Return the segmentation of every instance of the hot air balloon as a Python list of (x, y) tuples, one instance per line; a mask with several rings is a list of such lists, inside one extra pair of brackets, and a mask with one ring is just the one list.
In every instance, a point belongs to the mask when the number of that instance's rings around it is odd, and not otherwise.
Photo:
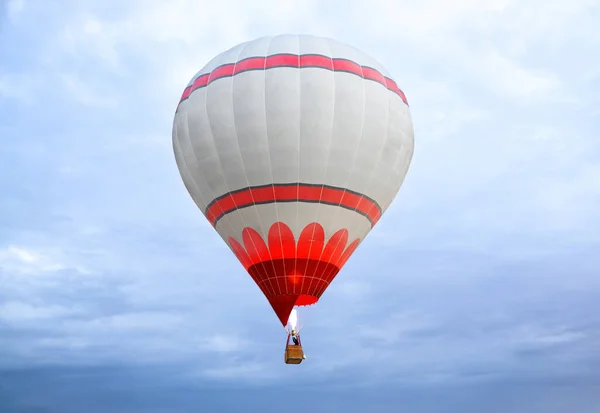
[(413, 126), (406, 96), (381, 64), (355, 48), (332, 39), (307, 35), (281, 35), (260, 38), (240, 44), (216, 56), (191, 79), (185, 88), (174, 117), (172, 136), (176, 163), (184, 184), (197, 206), (229, 247), (263, 293), (285, 328), (293, 308), (316, 304), (347, 261), (390, 205), (401, 187), (411, 162), (414, 148)]

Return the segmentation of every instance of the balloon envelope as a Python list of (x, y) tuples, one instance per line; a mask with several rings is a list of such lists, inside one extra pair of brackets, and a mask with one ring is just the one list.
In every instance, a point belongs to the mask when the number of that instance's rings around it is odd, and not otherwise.
[(305, 35), (282, 35), (258, 39), (238, 45), (216, 56), (193, 77), (185, 89), (175, 115), (172, 135), (175, 158), (184, 184), (198, 207), (231, 249), (266, 297), (284, 326), (293, 307), (316, 303), (351, 255), (387, 209), (400, 189), (412, 159), (414, 143), (413, 127), (406, 97), (384, 68), (372, 58), (354, 48), (331, 39)]

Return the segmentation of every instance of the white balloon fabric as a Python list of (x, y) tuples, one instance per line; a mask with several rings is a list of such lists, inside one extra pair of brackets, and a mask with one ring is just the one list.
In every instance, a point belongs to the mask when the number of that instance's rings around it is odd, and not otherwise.
[(411, 162), (414, 148), (413, 126), (406, 97), (388, 73), (377, 61), (356, 49), (331, 39), (305, 35), (281, 35), (261, 38), (238, 45), (214, 58), (194, 76), (185, 89), (175, 115), (172, 135), (175, 157), (183, 182), (196, 204), (247, 270), (266, 297), (284, 326), (293, 307), (315, 304), (350, 256), (387, 209), (400, 189)]

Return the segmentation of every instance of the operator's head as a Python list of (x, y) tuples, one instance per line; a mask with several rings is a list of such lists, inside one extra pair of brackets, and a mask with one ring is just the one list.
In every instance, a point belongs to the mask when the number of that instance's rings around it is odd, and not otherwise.
[(292, 335), (296, 335), (296, 331), (294, 328), (292, 331)]

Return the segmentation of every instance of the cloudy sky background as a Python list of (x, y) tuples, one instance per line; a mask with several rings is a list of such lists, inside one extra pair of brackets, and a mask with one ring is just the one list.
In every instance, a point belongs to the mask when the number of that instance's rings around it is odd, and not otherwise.
[[(598, 413), (600, 404), (600, 133), (600, 5), (597, 0), (456, 0), (340, 2), (145, 0), (3, 0), (0, 18), (0, 409), (3, 413), (271, 412), (301, 408), (317, 413), (356, 412)], [(217, 53), (247, 39), (284, 32), (322, 34), (357, 46), (386, 65), (408, 97), (415, 125), (415, 153), (409, 174), (395, 202), (348, 263), (317, 306), (305, 312), (304, 342), (309, 359), (298, 368), (282, 364), (284, 337), (274, 313), (236, 259), (193, 204), (178, 175), (171, 146), (172, 117), (183, 88), (195, 72)]]

